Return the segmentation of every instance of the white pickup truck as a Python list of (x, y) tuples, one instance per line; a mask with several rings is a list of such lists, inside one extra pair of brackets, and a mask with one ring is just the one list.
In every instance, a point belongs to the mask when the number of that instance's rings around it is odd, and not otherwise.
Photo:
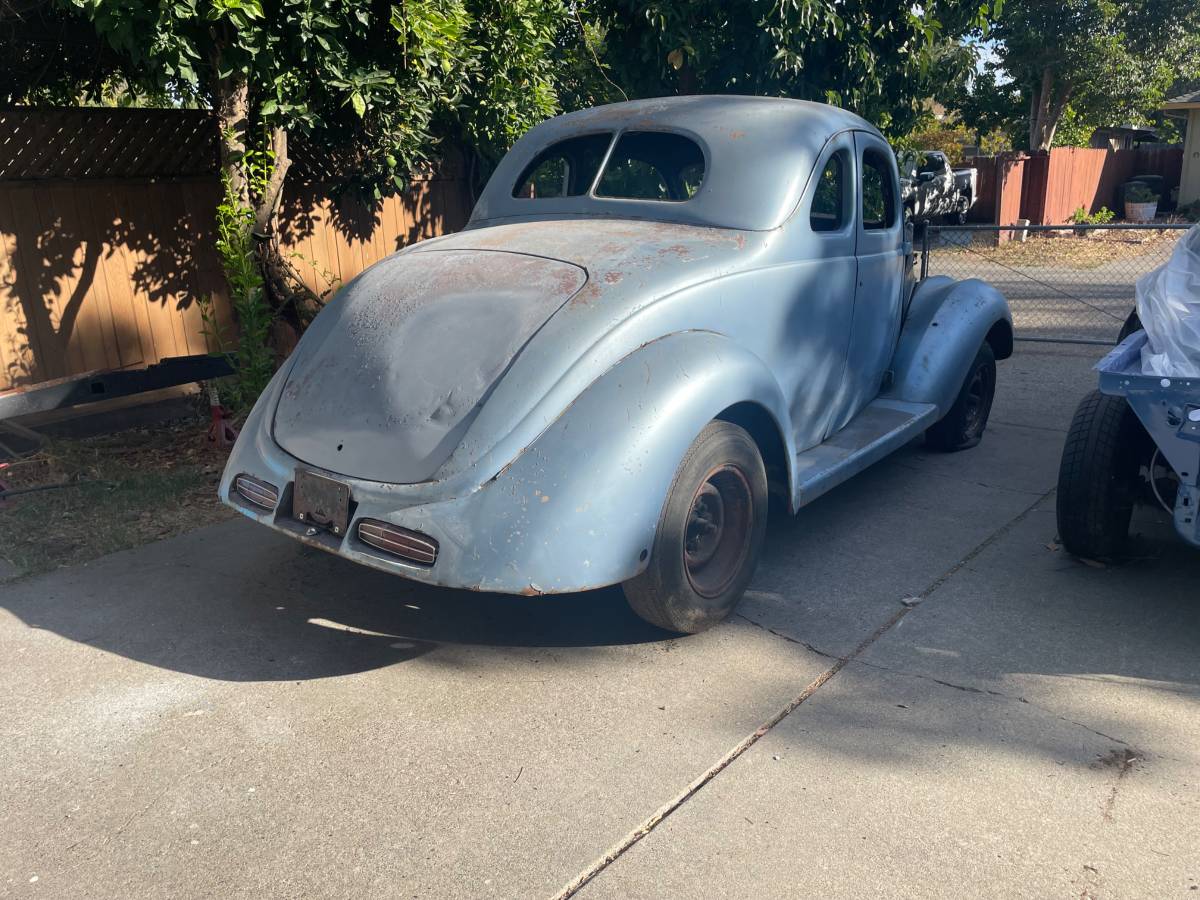
[(923, 151), (901, 151), (897, 155), (903, 204), (907, 219), (916, 222), (927, 222), (939, 216), (949, 224), (965, 224), (968, 213), (976, 198), (977, 171), (973, 168), (952, 168), (943, 151), (927, 150)]

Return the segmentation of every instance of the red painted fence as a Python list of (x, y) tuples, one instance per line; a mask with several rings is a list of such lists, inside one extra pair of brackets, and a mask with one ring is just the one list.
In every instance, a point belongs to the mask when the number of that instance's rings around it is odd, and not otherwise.
[(1180, 184), (1183, 153), (1179, 148), (1159, 147), (1116, 150), (1064, 147), (1040, 154), (1008, 153), (992, 157), (972, 157), (965, 162), (978, 170), (978, 194), (971, 220), (1007, 225), (1026, 218), (1033, 224), (1065, 224), (1080, 206), (1093, 213), (1106, 206), (1115, 211), (1117, 187), (1134, 176), (1161, 175), (1167, 192)]

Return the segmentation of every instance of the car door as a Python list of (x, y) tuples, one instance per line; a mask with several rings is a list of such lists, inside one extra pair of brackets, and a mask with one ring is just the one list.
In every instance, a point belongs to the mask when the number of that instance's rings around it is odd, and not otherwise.
[(842, 427), (878, 395), (895, 348), (900, 323), (905, 250), (902, 219), (896, 187), (898, 182), (894, 157), (886, 143), (874, 135), (856, 131), (854, 137), (857, 175), (856, 186), (855, 246), (857, 269), (850, 336), (842, 382), (843, 390), (837, 414), (832, 423), (833, 432)]
[(853, 135), (850, 131), (832, 137), (820, 154), (795, 219), (793, 262), (786, 266), (788, 285), (780, 294), (786, 298), (786, 307), (781, 310), (781, 327), (772, 330), (777, 346), (763, 355), (770, 360), (789, 401), (795, 449), (804, 450), (823, 440), (841, 407), (846, 349), (849, 341), (857, 271), (855, 205), (855, 151)]

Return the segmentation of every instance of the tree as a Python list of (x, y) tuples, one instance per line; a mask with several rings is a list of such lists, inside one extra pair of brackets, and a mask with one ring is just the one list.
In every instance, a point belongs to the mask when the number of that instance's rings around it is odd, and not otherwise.
[(1144, 121), (1156, 108), (1173, 80), (1181, 75), (1200, 73), (1200, 4), (1163, 0), (1006, 0), (1002, 16), (991, 32), (996, 54), (960, 106), (967, 123), (980, 128), (985, 118), (1006, 117), (1011, 128), (1020, 118), (1025, 121), (1029, 149), (1046, 151), (1054, 144), (1056, 132), (1069, 110), (1073, 121), (1106, 124)]
[[(302, 321), (316, 311), (317, 301), (279, 251), (275, 225), (291, 161), (288, 142), (294, 136), (347, 162), (360, 183), (375, 192), (402, 187), (409, 172), (432, 157), (439, 138), (462, 135), (483, 146), (503, 145), (516, 133), (555, 110), (555, 94), (546, 52), (555, 35), (561, 0), (406, 0), (404, 4), (327, 0), (58, 0), (56, 14), (75, 13), (68, 21), (75, 32), (83, 18), (103, 41), (106, 60), (133, 89), (195, 101), (213, 108), (220, 134), (222, 174), (229, 206), (250, 212), (239, 220), (253, 239), (266, 293), (275, 309), (292, 309)], [(71, 80), (72, 72), (61, 72), (59, 82)]]
[(959, 39), (968, 32), (984, 27), (992, 10), (992, 0), (936, 0), (918, 5), (898, 0), (602, 0), (596, 9), (606, 26), (604, 62), (611, 67), (612, 76), (632, 97), (682, 93), (730, 93), (784, 96), (829, 102), (854, 110), (895, 136), (906, 133), (922, 114), (922, 103), (948, 83), (965, 80), (974, 60)]

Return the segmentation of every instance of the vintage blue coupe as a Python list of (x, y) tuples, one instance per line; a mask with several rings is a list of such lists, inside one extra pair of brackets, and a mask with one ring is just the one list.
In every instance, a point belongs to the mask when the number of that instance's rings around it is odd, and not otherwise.
[(894, 155), (877, 130), (861, 118), (831, 106), (781, 99), (699, 96), (615, 104), (559, 116), (531, 129), (498, 165), (463, 232), (405, 247), (345, 286), (316, 319), (249, 415), (219, 487), (224, 500), (256, 521), (357, 562), (432, 584), (496, 592), (551, 595), (621, 583), (633, 610), (652, 623), (677, 632), (699, 632), (730, 614), (752, 576), (766, 527), (768, 498), (792, 512), (921, 434), (935, 449), (960, 450), (980, 441), (995, 388), (996, 362), (1012, 353), (1011, 317), (1004, 299), (984, 282), (929, 278), (915, 287)]

